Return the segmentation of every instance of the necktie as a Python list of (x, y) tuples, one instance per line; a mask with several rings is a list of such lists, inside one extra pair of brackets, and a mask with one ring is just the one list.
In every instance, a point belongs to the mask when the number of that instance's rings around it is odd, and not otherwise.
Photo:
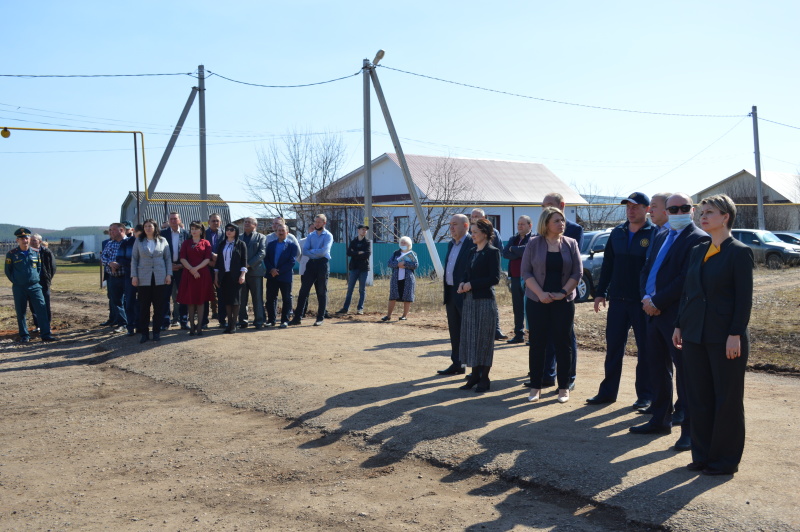
[(673, 230), (670, 230), (664, 243), (660, 249), (649, 274), (646, 284), (646, 293), (651, 296), (656, 295), (656, 280), (657, 274), (673, 242), (677, 235), (677, 231)]

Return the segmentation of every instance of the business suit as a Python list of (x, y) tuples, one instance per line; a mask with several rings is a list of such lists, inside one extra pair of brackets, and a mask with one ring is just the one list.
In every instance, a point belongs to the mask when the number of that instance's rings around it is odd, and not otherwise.
[(248, 315), (247, 311), (248, 297), (251, 295), (254, 318), (254, 324), (257, 329), (263, 327), (266, 321), (264, 305), (264, 280), (265, 271), (264, 259), (266, 252), (266, 236), (253, 230), (249, 235), (245, 232), (240, 238), (247, 247), (248, 269), (244, 283), (241, 288), (242, 292), (238, 318), (240, 327), (246, 327), (248, 323)]
[[(172, 263), (181, 267), (172, 271), (172, 289), (166, 291), (164, 311), (163, 328), (168, 328), (171, 323), (171, 316), (173, 321), (179, 321), (182, 328), (188, 329), (188, 309), (187, 305), (177, 303), (177, 293), (183, 269), (179, 257), (180, 249), (184, 241), (191, 238), (189, 232), (182, 228), (177, 231), (178, 237), (177, 247), (173, 246), (172, 233), (172, 229), (168, 227), (159, 233), (167, 241), (169, 248), (169, 256)], [(171, 313), (171, 298), (174, 303), (174, 308)]]
[(452, 263), (451, 258), (455, 242), (451, 239), (448, 245), (445, 261), (445, 277), (443, 285), (444, 303), (446, 310), (450, 338), (452, 367), (461, 368), (460, 351), (460, 344), (463, 301), (463, 294), (457, 293), (458, 286), (466, 273), (469, 262), (470, 252), (475, 246), (468, 232), (462, 240)]
[[(730, 237), (720, 245), (720, 252), (704, 261), (710, 243), (701, 243), (692, 250), (677, 319), (681, 334), (684, 366), (690, 410), (692, 414), (691, 424), (692, 460), (724, 473), (736, 473), (743, 452), (745, 436), (745, 425), (743, 401), (745, 371), (749, 353), (749, 336), (747, 328), (752, 307), (754, 258), (751, 248)], [(741, 351), (738, 357), (731, 359), (726, 358), (726, 342), (730, 335), (740, 335)]]
[[(668, 428), (672, 425), (673, 401), (672, 367), (674, 363), (678, 402), (684, 409), (684, 428), (681, 433), (688, 436), (690, 415), (689, 410), (686, 406), (686, 396), (681, 352), (673, 345), (672, 338), (674, 327), (689, 261), (689, 254), (693, 247), (702, 242), (708, 242), (711, 238), (693, 223), (673, 235), (673, 241), (663, 255), (661, 251), (670, 236), (670, 231), (663, 231), (657, 234), (640, 276), (640, 290), (643, 298), (648, 297), (660, 314), (646, 317), (646, 353), (653, 392), (651, 425)], [(648, 286), (655, 265), (659, 266), (653, 277), (651, 289), (654, 293), (649, 293)], [(657, 262), (662, 254), (662, 261)]]
[[(281, 323), (288, 323), (292, 307), (292, 291), (293, 269), (296, 262), (299, 249), (295, 243), (286, 238), (283, 243), (284, 247), (280, 254), (276, 257), (276, 251), (278, 240), (271, 241), (267, 246), (266, 255), (264, 260), (267, 280), (267, 322), (273, 325), (276, 323), (278, 293), (280, 292), (282, 297), (282, 304)], [(273, 277), (270, 273), (273, 269), (277, 269), (278, 275)]]
[[(131, 263), (131, 278), (137, 278), (137, 288), (139, 300), (139, 317), (138, 330), (143, 339), (147, 338), (150, 320), (150, 308), (153, 307), (153, 325), (154, 339), (158, 337), (160, 328), (159, 324), (164, 315), (164, 306), (169, 300), (170, 287), (165, 284), (167, 275), (172, 275), (172, 263), (168, 243), (164, 238), (156, 236), (154, 244), (154, 248), (152, 252), (148, 249), (147, 239), (136, 239), (133, 244)], [(171, 282), (175, 283), (173, 275)]]

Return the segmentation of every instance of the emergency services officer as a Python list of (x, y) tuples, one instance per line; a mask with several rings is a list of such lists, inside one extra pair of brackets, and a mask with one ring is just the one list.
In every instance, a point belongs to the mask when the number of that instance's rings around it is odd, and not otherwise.
[(6, 276), (12, 284), (12, 290), (17, 318), (20, 337), (20, 342), (25, 343), (31, 341), (26, 321), (26, 313), (29, 301), (33, 307), (41, 333), (41, 337), (44, 342), (48, 342), (57, 340), (51, 335), (50, 324), (41, 287), (39, 283), (42, 264), (38, 253), (30, 248), (30, 239), (31, 231), (25, 228), (20, 228), (14, 232), (18, 246), (7, 253), (4, 270)]

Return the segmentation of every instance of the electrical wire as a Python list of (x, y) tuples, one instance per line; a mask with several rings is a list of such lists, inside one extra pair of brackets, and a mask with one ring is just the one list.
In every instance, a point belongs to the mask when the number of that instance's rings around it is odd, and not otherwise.
[(538, 97), (483, 87), (422, 74), (407, 71), (379, 64), (378, 67), (410, 75), (459, 86), (510, 96), (556, 104), (580, 107), (601, 110), (630, 113), (666, 116), (687, 117), (722, 118), (737, 118), (750, 115), (730, 115), (696, 114), (672, 113), (662, 112), (646, 111), (616, 108), (563, 101)]
[(749, 116), (745, 115), (732, 127), (721, 136), (715, 140), (710, 144), (683, 162), (661, 175), (645, 183), (638, 185), (633, 189), (637, 190), (662, 178), (685, 165), (710, 148), (734, 130)]
[(304, 84), (288, 85), (271, 85), (254, 83), (231, 79), (218, 73), (210, 71), (205, 71), (210, 74), (221, 78), (231, 82), (250, 86), (266, 88), (296, 88), (307, 87), (326, 84), (350, 78), (361, 74), (360, 70), (352, 74), (329, 80)]
[(0, 74), (0, 77), (29, 78), (100, 78), (123, 77), (143, 77), (166, 76), (185, 76), (196, 77), (191, 73), (145, 73), (141, 74), (81, 74), (61, 75), (47, 74), (43, 75), (23, 74)]
[(760, 116), (758, 116), (758, 120), (762, 120), (771, 123), (775, 124), (794, 129), (796, 129), (800, 130), (800, 127), (790, 125), (775, 121), (764, 118)]

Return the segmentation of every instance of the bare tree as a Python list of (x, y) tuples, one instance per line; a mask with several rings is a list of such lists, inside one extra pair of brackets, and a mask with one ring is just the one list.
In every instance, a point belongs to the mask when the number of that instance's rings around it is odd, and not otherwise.
[[(719, 192), (728, 195), (737, 205), (737, 216), (734, 224), (736, 228), (758, 228), (758, 209), (756, 205), (757, 201), (757, 188), (754, 180), (739, 179), (735, 181), (727, 183), (720, 188)], [(779, 206), (764, 206), (765, 229), (770, 231), (784, 230), (792, 226), (794, 219), (794, 214), (789, 206)], [(769, 200), (764, 196), (763, 200), (766, 204)]]
[[(345, 161), (346, 150), (341, 136), (333, 133), (317, 134), (292, 130), (280, 139), (276, 139), (266, 146), (259, 148), (256, 175), (246, 177), (246, 186), (251, 197), (257, 201), (270, 202), (282, 202), (287, 204), (264, 204), (263, 215), (269, 217), (280, 216), (286, 218), (297, 218), (297, 231), (304, 235), (315, 214), (321, 210), (318, 204), (329, 202), (327, 187), (337, 178)], [(296, 205), (300, 203), (311, 203), (308, 205)]]
[(606, 229), (615, 226), (625, 220), (625, 209), (620, 207), (619, 201), (620, 193), (619, 188), (610, 194), (604, 194), (596, 183), (590, 182), (579, 186), (573, 182), (571, 186), (587, 201), (589, 205), (577, 205), (576, 210), (576, 218), (586, 231)]

